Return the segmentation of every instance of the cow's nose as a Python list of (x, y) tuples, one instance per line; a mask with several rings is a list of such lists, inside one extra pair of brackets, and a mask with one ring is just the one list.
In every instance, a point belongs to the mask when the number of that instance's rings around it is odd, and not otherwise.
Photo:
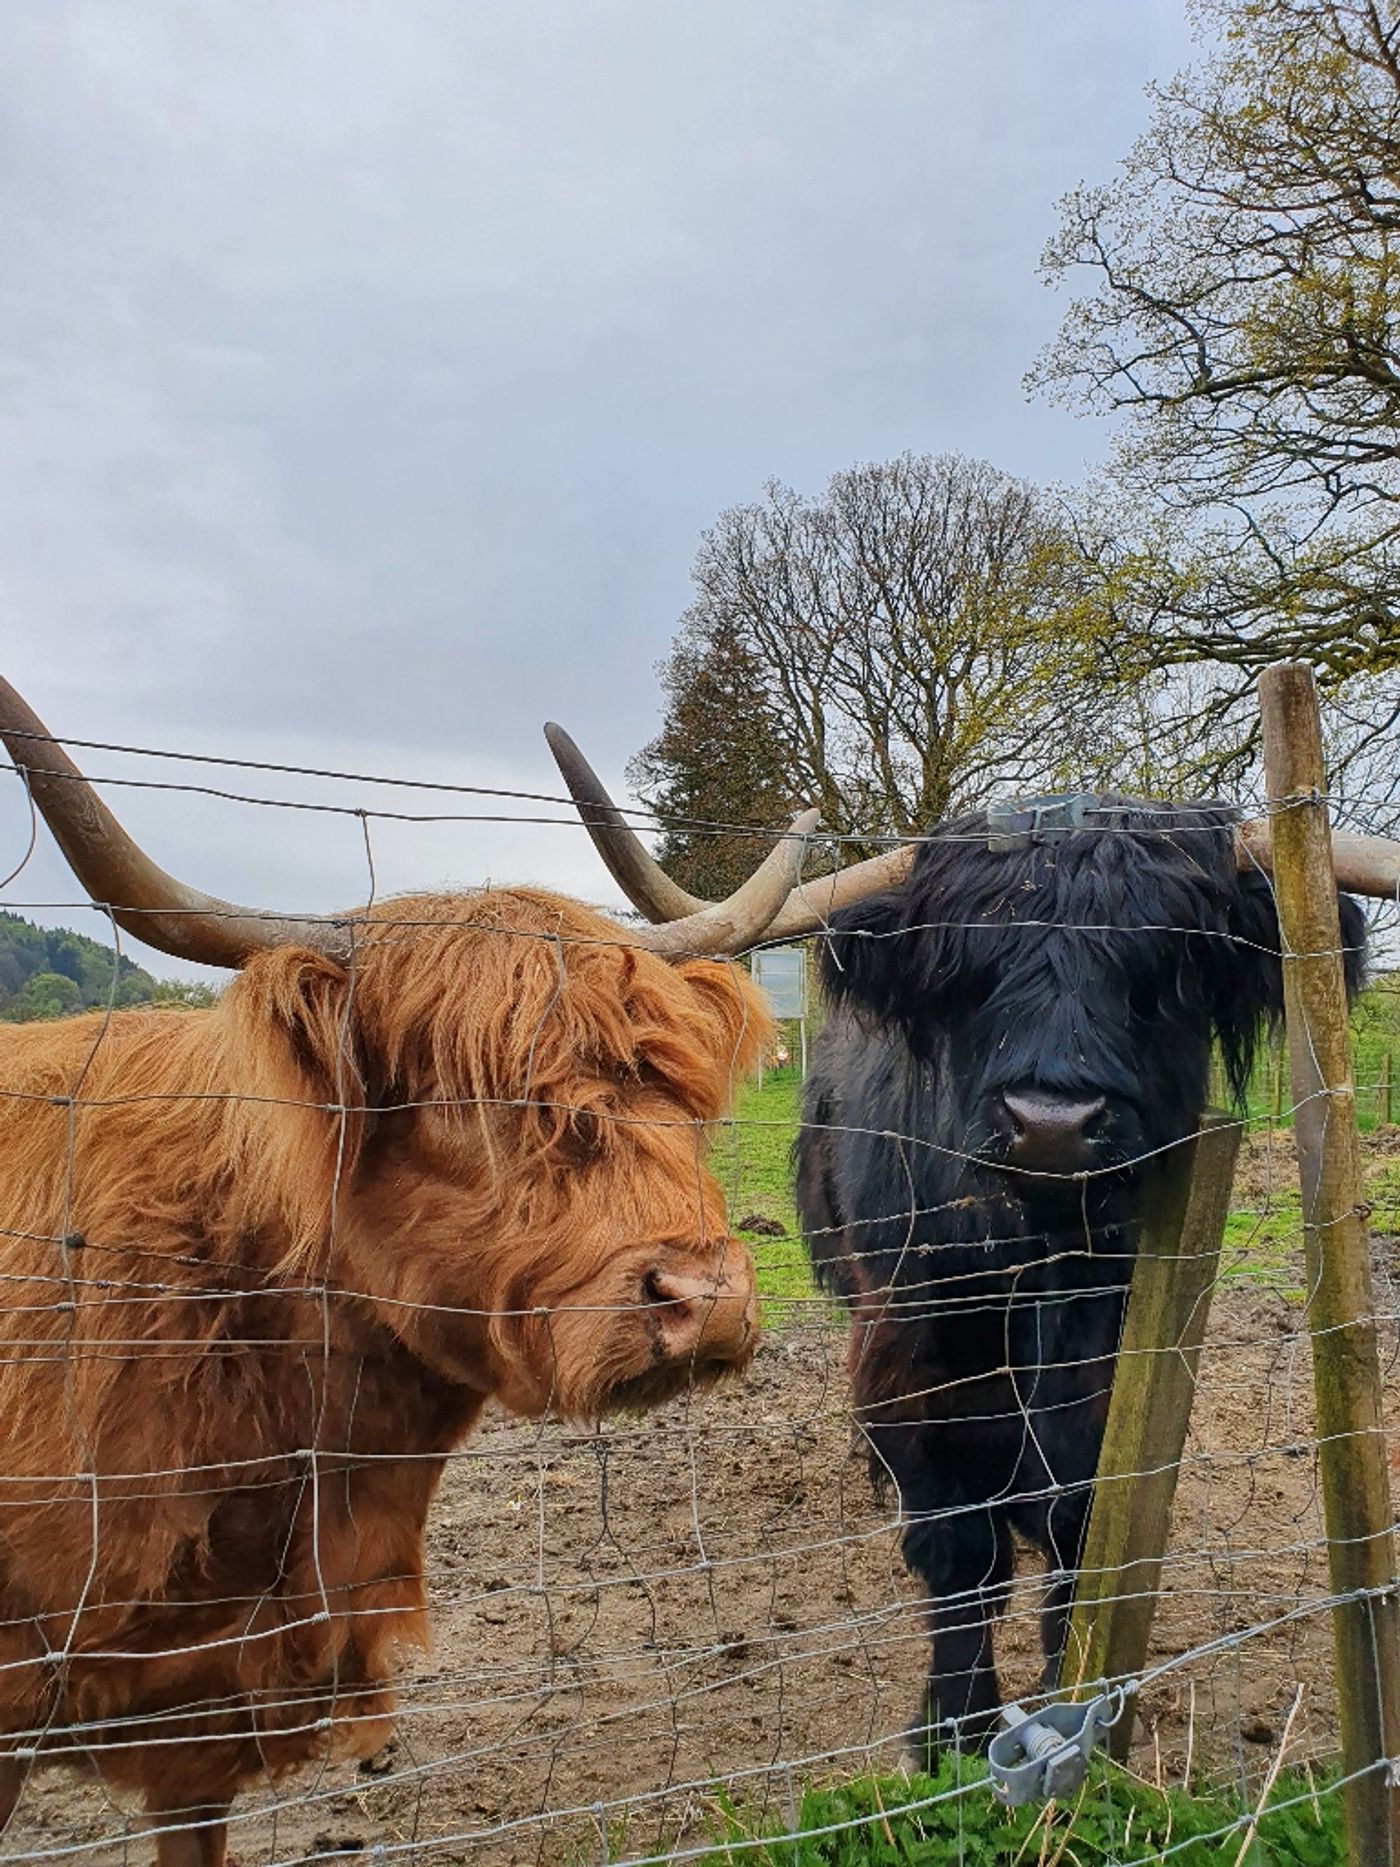
[(1094, 1158), (1091, 1134), (1092, 1126), (1105, 1107), (1105, 1098), (1079, 1099), (1029, 1089), (1006, 1093), (1002, 1099), (1013, 1130), (1005, 1159), (1011, 1164), (1029, 1171), (1051, 1173), (1073, 1173), (1091, 1164)]
[(648, 1271), (643, 1281), (643, 1300), (656, 1309), (656, 1321), (668, 1360), (695, 1359), (708, 1363), (738, 1361), (748, 1356), (757, 1334), (757, 1307), (754, 1271), (750, 1254), (738, 1240), (729, 1239), (719, 1255), (713, 1248), (680, 1262), (672, 1258)]

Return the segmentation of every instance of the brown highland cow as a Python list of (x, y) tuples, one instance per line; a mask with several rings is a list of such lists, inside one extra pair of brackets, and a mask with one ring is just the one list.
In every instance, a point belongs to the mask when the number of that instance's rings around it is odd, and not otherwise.
[(703, 1134), (771, 1033), (760, 998), (740, 970), (703, 957), (751, 942), (789, 894), (802, 839), (787, 839), (734, 899), (657, 933), (626, 931), (579, 904), (527, 888), (399, 899), (334, 923), (278, 921), (196, 895), (161, 872), (129, 840), (12, 688), (0, 680), (0, 733), (82, 882), (124, 925), (168, 950), (241, 968), (211, 1011), (126, 1011), (0, 1030), (0, 1816), (7, 1820), (34, 1762), (65, 1755), (144, 1795), (163, 1867), (218, 1867), (235, 1792), (338, 1745), (363, 1756), (384, 1741), (395, 1647), (423, 1640), (422, 1528), (444, 1461), (492, 1398), (527, 1417), (651, 1403), (748, 1359), (755, 1335), (753, 1271), (703, 1163)]

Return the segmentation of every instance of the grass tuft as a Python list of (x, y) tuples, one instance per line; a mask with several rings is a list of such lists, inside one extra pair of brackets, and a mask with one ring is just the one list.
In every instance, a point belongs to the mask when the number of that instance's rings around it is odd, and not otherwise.
[(1206, 1867), (1239, 1860), (1241, 1867), (1339, 1867), (1345, 1862), (1340, 1796), (1307, 1776), (1280, 1774), (1252, 1836), (1255, 1805), (1224, 1794), (1190, 1795), (1178, 1789), (1161, 1790), (1102, 1760), (1096, 1760), (1079, 1795), (1061, 1802), (1005, 1810), (992, 1796), (983, 1761), (944, 1757), (934, 1775), (864, 1777), (832, 1786), (810, 1786), (801, 1796), (796, 1831), (773, 1816), (753, 1823), (739, 1806), (724, 1798), (717, 1805), (718, 1845), (701, 1857), (702, 1867), (952, 1867), (1042, 1867), (1052, 1862), (1068, 1867), (1134, 1867), (1168, 1857), (1180, 1867)]

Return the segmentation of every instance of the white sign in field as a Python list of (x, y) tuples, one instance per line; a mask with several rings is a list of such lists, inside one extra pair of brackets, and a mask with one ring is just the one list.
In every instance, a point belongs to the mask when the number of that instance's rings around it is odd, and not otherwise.
[[(805, 1077), (807, 1065), (807, 952), (802, 946), (783, 946), (758, 950), (752, 955), (753, 976), (768, 996), (774, 1016), (782, 1020), (796, 1020), (798, 1027), (799, 1071)], [(761, 1084), (763, 1066), (760, 1062), (759, 1079)]]
[(757, 950), (753, 956), (753, 976), (768, 996), (775, 1016), (782, 1019), (804, 1019), (807, 1011), (806, 982), (806, 949), (801, 946), (784, 946)]

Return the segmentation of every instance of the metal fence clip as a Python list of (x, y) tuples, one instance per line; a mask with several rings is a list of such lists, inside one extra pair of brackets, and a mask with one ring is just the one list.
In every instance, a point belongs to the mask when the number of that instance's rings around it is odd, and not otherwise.
[(1013, 1807), (1035, 1800), (1044, 1801), (1073, 1794), (1084, 1782), (1089, 1757), (1099, 1733), (1114, 1722), (1113, 1694), (1102, 1694), (1089, 1702), (1051, 1704), (1030, 1715), (1017, 1703), (1002, 1708), (999, 1731), (991, 1741), (988, 1756), (989, 1774), (995, 1796), (1006, 1806)]

